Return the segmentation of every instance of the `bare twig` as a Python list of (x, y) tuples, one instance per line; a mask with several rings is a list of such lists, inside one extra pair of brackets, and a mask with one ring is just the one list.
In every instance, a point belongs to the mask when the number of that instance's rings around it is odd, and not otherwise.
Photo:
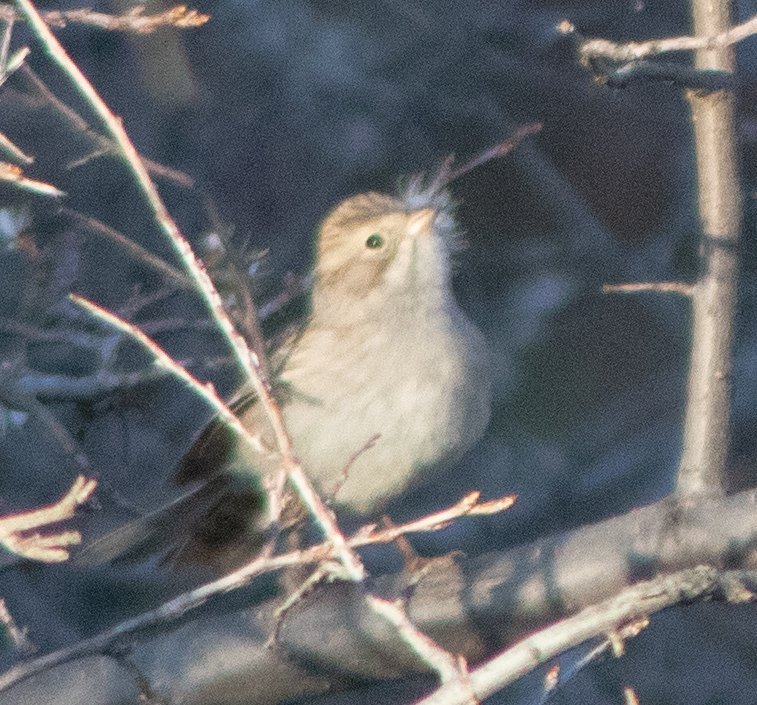
[(65, 193), (48, 183), (26, 177), (19, 166), (6, 162), (0, 162), (0, 182), (5, 182), (13, 185), (21, 190), (40, 196), (46, 197), (59, 198), (65, 196)]
[[(739, 25), (722, 30), (714, 27), (703, 28), (700, 36), (657, 39), (640, 42), (619, 43), (604, 39), (589, 39), (582, 42), (579, 48), (579, 53), (583, 60), (602, 58), (622, 62), (632, 61), (659, 54), (682, 51), (720, 49), (731, 46), (757, 33), (757, 15)], [(569, 35), (575, 33), (575, 28), (569, 21), (562, 21), (558, 27), (559, 31)]]
[(0, 597), (0, 621), (5, 629), (16, 650), (22, 654), (28, 655), (32, 654), (37, 650), (35, 645), (29, 639), (24, 629), (19, 628), (16, 623), (7, 607), (5, 600)]
[(35, 652), (37, 648), (29, 638), (24, 630), (17, 625), (7, 606), (5, 599), (0, 598), (0, 622), (5, 628), (16, 649), (23, 654), (29, 655)]
[(661, 82), (670, 83), (678, 87), (707, 92), (723, 90), (733, 90), (736, 86), (734, 75), (722, 71), (700, 70), (685, 65), (652, 61), (634, 61), (612, 68), (594, 65), (592, 67), (598, 74), (600, 82), (611, 88), (625, 88), (635, 82)]
[(400, 536), (412, 533), (441, 530), (457, 519), (464, 516), (477, 516), (490, 515), (504, 511), (512, 507), (516, 499), (516, 495), (507, 495), (494, 500), (479, 502), (480, 492), (474, 491), (465, 496), (454, 505), (448, 508), (419, 519), (397, 526), (393, 525), (388, 527), (379, 529), (376, 524), (365, 525), (350, 539), (350, 544), (358, 546), (374, 543), (384, 543), (389, 542)]
[(169, 278), (172, 283), (185, 288), (190, 286), (188, 279), (183, 273), (159, 257), (153, 254), (120, 232), (97, 219), (69, 208), (63, 207), (60, 212), (67, 217), (72, 219), (95, 234), (119, 245), (129, 257), (145, 264), (156, 271)]
[(17, 379), (18, 391), (46, 399), (77, 400), (92, 400), (119, 390), (124, 390), (159, 379), (165, 378), (169, 373), (162, 369), (153, 368), (136, 372), (116, 372), (102, 368), (91, 375), (77, 377), (61, 374), (51, 374), (28, 372)]
[(209, 404), (218, 415), (256, 452), (264, 456), (270, 455), (273, 451), (264, 444), (259, 436), (251, 433), (243, 426), (238, 418), (218, 395), (212, 383), (203, 383), (176, 362), (156, 343), (134, 325), (81, 296), (70, 294), (69, 298), (76, 304), (82, 307), (95, 317), (111, 325), (135, 340), (151, 354), (156, 364), (182, 381)]
[(385, 618), (397, 631), (401, 638), (420, 658), (429, 668), (438, 674), (440, 683), (449, 693), (454, 693), (457, 702), (467, 705), (478, 702), (468, 676), (467, 663), (463, 657), (454, 655), (442, 648), (434, 641), (418, 630), (410, 621), (406, 614), (404, 606), (399, 600), (394, 602), (368, 594), (367, 600), (371, 609)]
[(75, 466), (78, 472), (84, 475), (94, 474), (94, 471), (88, 459), (70, 433), (51, 410), (37, 400), (35, 396), (16, 386), (9, 386), (0, 388), (0, 400), (9, 401), (12, 407), (34, 415), (45, 427), (52, 438), (59, 444), (65, 455)]
[(13, 22), (7, 22), (0, 45), (0, 86), (16, 71), (25, 65), (25, 61), (30, 52), (29, 48), (24, 46), (10, 55), (10, 44), (13, 26)]
[(284, 279), (284, 287), (282, 291), (272, 299), (260, 305), (258, 309), (258, 314), (261, 320), (264, 320), (280, 311), (290, 303), (308, 291), (311, 285), (311, 281), (309, 277), (305, 276), (299, 276), (289, 272)]
[(0, 518), (0, 542), (7, 550), (30, 559), (46, 562), (59, 562), (67, 560), (69, 554), (66, 547), (80, 543), (82, 537), (78, 531), (64, 531), (48, 534), (26, 534), (26, 532), (60, 522), (73, 516), (77, 508), (89, 499), (97, 485), (95, 480), (78, 476), (67, 493), (55, 503), (41, 508)]
[(455, 167), (455, 156), (451, 155), (445, 160), (428, 189), (432, 193), (442, 190), (454, 181), (485, 163), (505, 156), (513, 151), (527, 137), (539, 133), (543, 126), (540, 122), (517, 126), (508, 138), (491, 148), (487, 149), (469, 160), (459, 167)]
[[(470, 681), (478, 698), (484, 699), (563, 652), (592, 638), (613, 632), (625, 639), (637, 635), (646, 617), (678, 603), (704, 599), (722, 592), (722, 585), (729, 577), (708, 566), (701, 566), (638, 584), (624, 590), (616, 596), (597, 605), (586, 608), (577, 614), (542, 630), (509, 648), (470, 672)], [(443, 685), (432, 694), (418, 701), (415, 705), (463, 705), (466, 701), (456, 695), (449, 686)]]
[(11, 16), (10, 18), (2, 18), (0, 21), (4, 22), (4, 26), (2, 30), (2, 36), (0, 39), (0, 76), (4, 75), (8, 61), (13, 30), (15, 20), (15, 16)]
[(4, 134), (0, 132), (0, 151), (4, 152), (8, 158), (25, 165), (29, 165), (34, 162), (34, 158), (24, 152), (16, 145)]
[[(116, 148), (112, 141), (92, 128), (80, 114), (56, 96), (28, 65), (24, 64), (21, 68), (21, 72), (24, 76), (41, 95), (49, 105), (59, 113), (69, 124), (74, 129), (82, 133), (97, 145), (97, 155), (116, 155)], [(195, 184), (194, 180), (187, 174), (144, 157), (142, 157), (149, 172), (155, 175), (172, 182), (183, 188), (193, 188)], [(84, 161), (76, 160), (67, 166), (71, 169)], [(87, 155), (86, 160), (90, 159), (92, 155)]]
[[(48, 11), (41, 13), (45, 21), (53, 27), (63, 28), (72, 23), (94, 26), (105, 30), (133, 32), (142, 34), (151, 33), (166, 26), (183, 29), (200, 27), (210, 21), (210, 16), (189, 8), (185, 5), (178, 5), (157, 14), (145, 14), (145, 5), (137, 5), (124, 15), (110, 15), (92, 10), (88, 8), (59, 11)], [(11, 21), (22, 17), (6, 6), (1, 6), (0, 11), (0, 20)]]
[(695, 290), (693, 285), (681, 282), (637, 282), (633, 283), (605, 284), (602, 288), (602, 292), (607, 294), (614, 293), (624, 294), (629, 293), (654, 292), (657, 293), (674, 293), (689, 298), (693, 297)]

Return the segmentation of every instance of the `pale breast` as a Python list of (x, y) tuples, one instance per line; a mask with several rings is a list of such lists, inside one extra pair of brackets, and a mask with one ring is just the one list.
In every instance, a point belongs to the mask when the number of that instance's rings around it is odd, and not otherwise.
[[(393, 323), (391, 339), (381, 325), (372, 325), (365, 335), (312, 328), (292, 356), (282, 376), (293, 394), (284, 411), (286, 421), (304, 468), (320, 491), (328, 495), (336, 489), (335, 501), (358, 513), (371, 513), (475, 442), (488, 423), (490, 404), (490, 378), (486, 346), (479, 331), (460, 313), (458, 318), (432, 328), (423, 325), (398, 329)], [(371, 448), (362, 450), (368, 442), (378, 435)]]

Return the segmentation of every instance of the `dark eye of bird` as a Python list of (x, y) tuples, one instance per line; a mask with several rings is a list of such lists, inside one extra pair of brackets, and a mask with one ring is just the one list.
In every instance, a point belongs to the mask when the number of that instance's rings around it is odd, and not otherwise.
[(377, 249), (383, 246), (384, 242), (382, 236), (378, 233), (372, 233), (367, 239), (365, 244), (367, 248), (372, 249)]

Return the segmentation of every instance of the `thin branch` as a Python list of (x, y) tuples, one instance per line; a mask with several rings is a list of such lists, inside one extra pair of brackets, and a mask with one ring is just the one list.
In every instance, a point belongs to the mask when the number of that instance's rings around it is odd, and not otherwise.
[(610, 88), (624, 89), (635, 82), (662, 82), (669, 83), (680, 88), (685, 88), (698, 91), (709, 92), (735, 89), (736, 81), (733, 75), (724, 71), (702, 70), (696, 69), (685, 65), (652, 61), (634, 61), (609, 69), (605, 66), (592, 65), (592, 69), (598, 73), (599, 81)]
[(76, 294), (70, 294), (69, 299), (87, 311), (93, 316), (105, 322), (138, 342), (153, 358), (156, 365), (181, 380), (199, 396), (205, 400), (211, 407), (255, 452), (269, 457), (273, 452), (262, 441), (259, 435), (252, 434), (241, 422), (220, 397), (211, 383), (203, 383), (172, 359), (166, 351), (134, 325), (122, 319), (91, 301)]
[(28, 656), (38, 650), (37, 648), (27, 635), (25, 630), (18, 627), (7, 606), (5, 599), (0, 598), (0, 622), (5, 628), (17, 651)]
[[(470, 672), (470, 681), (477, 697), (483, 700), (558, 655), (595, 637), (617, 632), (624, 640), (638, 634), (647, 617), (673, 605), (717, 597), (729, 599), (724, 588), (732, 576), (707, 566), (700, 566), (638, 584), (624, 590), (614, 597), (544, 629), (514, 645)], [(454, 692), (452, 687), (443, 685), (429, 696), (417, 701), (415, 705), (465, 705), (466, 701)], [(747, 597), (753, 601), (755, 594), (749, 589)]]
[[(48, 11), (41, 13), (47, 23), (57, 28), (64, 28), (70, 23), (88, 25), (111, 31), (123, 31), (143, 34), (150, 33), (165, 27), (171, 27), (183, 29), (200, 27), (210, 21), (210, 16), (189, 8), (185, 5), (177, 5), (165, 11), (155, 14), (145, 14), (145, 5), (137, 5), (124, 15), (111, 15), (94, 11), (88, 8), (58, 11)], [(9, 7), (3, 5), (0, 9), (0, 20), (9, 21), (24, 18), (16, 13)]]
[[(76, 130), (82, 133), (97, 145), (99, 155), (117, 155), (117, 150), (112, 141), (92, 128), (88, 123), (79, 113), (56, 96), (28, 65), (24, 64), (21, 68), (21, 73), (53, 108)], [(187, 189), (193, 188), (195, 184), (194, 180), (187, 174), (144, 157), (142, 158), (149, 172)], [(67, 166), (71, 168), (84, 161), (76, 160)], [(90, 154), (87, 159), (91, 158)]]
[(463, 657), (454, 655), (442, 648), (433, 640), (418, 630), (407, 617), (403, 603), (399, 600), (394, 602), (371, 595), (366, 598), (372, 610), (386, 619), (397, 631), (400, 637), (420, 658), (431, 670), (437, 672), (441, 686), (456, 694), (460, 702), (466, 705), (477, 702), (468, 676), (467, 665)]
[(524, 125), (517, 126), (509, 137), (495, 146), (485, 150), (472, 158), (459, 167), (455, 166), (455, 155), (447, 157), (428, 188), (429, 192), (433, 193), (445, 189), (449, 184), (485, 163), (505, 156), (513, 151), (527, 137), (539, 133), (543, 127), (542, 123), (532, 123)]
[(23, 390), (18, 385), (10, 386), (3, 386), (0, 390), (0, 400), (8, 403), (11, 407), (34, 415), (45, 427), (52, 438), (59, 444), (65, 455), (74, 465), (79, 473), (83, 475), (94, 474), (94, 470), (86, 455), (81, 449), (70, 433), (53, 412), (34, 396)]
[(15, 187), (32, 194), (49, 198), (61, 198), (65, 196), (65, 193), (48, 183), (26, 177), (23, 171), (19, 166), (6, 162), (0, 162), (0, 182), (11, 184)]
[(15, 22), (15, 16), (8, 18), (2, 18), (4, 25), (2, 32), (2, 37), (0, 40), (0, 76), (4, 75), (5, 73), (9, 55), (13, 29)]
[(385, 528), (380, 528), (375, 524), (370, 524), (363, 527), (356, 532), (350, 541), (350, 545), (357, 546), (390, 542), (400, 536), (415, 533), (441, 530), (457, 519), (464, 516), (481, 516), (499, 513), (512, 507), (516, 500), (516, 495), (507, 495), (494, 500), (479, 502), (480, 492), (474, 491), (465, 496), (454, 505), (448, 508), (419, 519), (397, 526), (393, 525)]
[(8, 25), (4, 34), (4, 40), (2, 49), (4, 55), (0, 64), (0, 86), (4, 84), (11, 75), (25, 65), (25, 61), (30, 52), (29, 48), (24, 46), (17, 50), (12, 55), (8, 55), (7, 51), (9, 48), (12, 26)]
[[(632, 61), (659, 54), (682, 51), (707, 50), (728, 47), (743, 40), (752, 35), (757, 34), (757, 15), (743, 23), (724, 30), (708, 33), (704, 30), (701, 36), (665, 38), (638, 42), (619, 43), (604, 39), (588, 39), (580, 43), (579, 53), (583, 61), (588, 61), (597, 57), (622, 62)], [(569, 21), (562, 21), (558, 27), (559, 31), (565, 34), (573, 34), (577, 31)]]
[(161, 258), (153, 254), (137, 243), (120, 232), (97, 219), (69, 208), (63, 207), (61, 213), (85, 227), (91, 232), (119, 245), (129, 257), (144, 264), (170, 279), (172, 283), (185, 288), (191, 286), (186, 276), (180, 271)]
[(4, 134), (0, 131), (0, 151), (4, 152), (8, 158), (25, 165), (29, 165), (34, 162), (34, 158), (24, 152), (16, 145)]
[(7, 550), (30, 559), (46, 562), (59, 562), (67, 560), (69, 555), (66, 547), (80, 543), (82, 537), (78, 531), (64, 531), (48, 534), (24, 534), (33, 529), (38, 529), (71, 518), (79, 507), (89, 499), (98, 484), (96, 480), (78, 476), (69, 490), (60, 500), (48, 506), (0, 518), (0, 542)]
[(689, 298), (693, 298), (696, 286), (681, 282), (635, 282), (632, 283), (604, 284), (601, 291), (606, 294), (610, 294), (617, 293), (622, 294), (648, 292), (663, 293), (674, 293)]

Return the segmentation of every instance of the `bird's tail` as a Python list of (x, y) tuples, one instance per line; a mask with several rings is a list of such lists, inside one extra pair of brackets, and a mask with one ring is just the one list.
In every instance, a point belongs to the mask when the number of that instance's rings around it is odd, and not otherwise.
[(230, 570), (252, 558), (272, 536), (273, 527), (270, 520), (266, 493), (258, 483), (235, 481), (234, 476), (219, 475), (161, 508), (115, 529), (85, 546), (74, 558), (72, 564), (82, 566), (94, 566), (111, 562), (140, 562), (158, 554), (161, 563), (176, 568), (192, 565), (205, 565), (222, 570)]

